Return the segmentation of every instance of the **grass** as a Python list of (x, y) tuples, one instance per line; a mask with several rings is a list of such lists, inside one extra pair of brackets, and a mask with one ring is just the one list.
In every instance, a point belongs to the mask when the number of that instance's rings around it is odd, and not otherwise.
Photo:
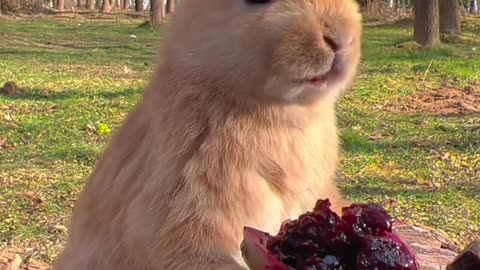
[[(154, 56), (163, 33), (154, 33), (139, 20), (98, 21), (50, 20), (41, 19), (29, 21), (2, 21), (0, 25), (0, 85), (11, 80), (22, 88), (21, 96), (0, 96), (0, 219), (0, 246), (27, 247), (34, 251), (33, 257), (48, 262), (54, 258), (65, 240), (65, 231), (75, 199), (109, 137), (109, 130), (115, 130), (138, 99), (151, 74)], [(399, 219), (424, 224), (444, 231), (462, 246), (480, 235), (480, 115), (471, 113), (455, 117), (444, 117), (422, 112), (408, 114), (385, 110), (387, 104), (400, 104), (398, 99), (447, 85), (459, 89), (471, 88), (480, 92), (480, 19), (469, 18), (463, 22), (464, 34), (453, 43), (444, 44), (432, 50), (424, 51), (411, 42), (412, 30), (411, 23), (376, 26), (365, 26), (363, 45), (364, 54), (357, 81), (339, 105), (341, 136), (344, 146), (341, 168), (342, 175), (341, 188), (353, 200), (367, 200), (381, 203)]]

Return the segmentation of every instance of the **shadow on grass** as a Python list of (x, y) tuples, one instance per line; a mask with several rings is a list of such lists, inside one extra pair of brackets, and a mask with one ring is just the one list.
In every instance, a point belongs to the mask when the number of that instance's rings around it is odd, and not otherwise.
[(472, 185), (472, 181), (457, 182), (446, 187), (438, 189), (431, 188), (425, 185), (407, 184), (398, 183), (397, 179), (387, 179), (379, 177), (375, 177), (375, 179), (364, 179), (360, 180), (346, 179), (339, 179), (339, 183), (342, 183), (342, 191), (346, 194), (356, 197), (376, 198), (379, 196), (393, 198), (397, 197), (425, 199), (427, 197), (443, 196), (440, 194), (451, 194), (455, 193), (460, 196), (471, 197), (476, 196), (480, 191), (480, 183)]
[[(77, 163), (86, 166), (94, 166), (99, 158), (103, 154), (104, 148), (96, 149), (83, 145), (78, 146), (73, 146), (65, 147), (59, 146), (55, 148), (44, 151), (39, 155), (39, 159), (43, 162), (51, 162), (58, 161), (65, 162), (65, 161)], [(108, 140), (103, 143), (103, 147), (106, 147), (110, 141)]]
[(388, 29), (391, 28), (397, 29), (402, 28), (413, 28), (414, 24), (414, 18), (410, 17), (406, 18), (404, 18), (397, 20), (382, 22), (379, 23), (374, 26), (368, 26), (371, 27), (380, 27)]
[[(409, 153), (421, 151), (426, 153), (435, 152), (440, 152), (450, 150), (458, 151), (466, 153), (474, 153), (480, 149), (480, 142), (478, 139), (480, 135), (479, 131), (479, 127), (471, 126), (473, 127), (462, 127), (463, 130), (455, 131), (455, 134), (460, 134), (463, 136), (446, 136), (447, 131), (437, 131), (431, 130), (424, 133), (420, 132), (401, 138), (396, 137), (394, 133), (388, 134), (390, 138), (376, 140), (360, 135), (356, 132), (348, 130), (344, 130), (340, 136), (343, 151), (348, 153), (357, 155), (381, 153), (382, 154), (390, 154)], [(435, 137), (431, 135), (437, 133)]]
[(50, 92), (46, 90), (42, 89), (27, 89), (23, 88), (18, 92), (11, 95), (0, 95), (3, 98), (9, 100), (18, 100), (41, 101), (59, 101), (71, 99), (86, 98), (96, 98), (113, 99), (123, 97), (131, 97), (142, 93), (144, 89), (142, 88), (125, 88), (119, 91), (98, 91), (90, 93), (86, 91), (82, 92), (74, 91)]
[[(98, 49), (105, 50), (110, 50), (114, 49), (132, 51), (138, 51), (138, 49), (128, 44), (108, 45), (84, 45), (64, 43), (59, 43), (50, 41), (46, 42), (38, 43), (44, 45), (44, 47), (40, 46), (29, 45), (28, 50), (0, 50), (0, 55), (14, 55), (12, 56), (21, 55), (36, 55), (41, 56), (45, 59), (45, 54), (53, 54), (58, 57), (59, 53), (57, 50), (60, 48), (72, 49), (77, 50), (94, 50)], [(35, 48), (39, 49), (36, 52), (31, 50)], [(146, 47), (153, 47), (153, 45), (146, 45)]]
[[(386, 197), (423, 197), (427, 194), (433, 193), (435, 191), (432, 191), (413, 186), (409, 187), (401, 187), (397, 185), (388, 184), (396, 180), (392, 179), (388, 181), (384, 179), (380, 181), (383, 185), (379, 185), (371, 186), (367, 184), (361, 183), (345, 186), (341, 188), (343, 192), (352, 196), (372, 197), (374, 198), (379, 196)], [(349, 180), (344, 180), (345, 182)]]
[(449, 150), (453, 150), (463, 152), (469, 152), (473, 153), (475, 150), (480, 148), (479, 134), (473, 130), (469, 132), (460, 138), (450, 138), (439, 143), (440, 140), (418, 139), (391, 140), (373, 141), (353, 133), (345, 133), (341, 135), (342, 149), (345, 152), (353, 154), (366, 154), (385, 153), (383, 154), (393, 153), (397, 154), (400, 152), (410, 152), (414, 150), (418, 151), (431, 152), (432, 150), (438, 152)]

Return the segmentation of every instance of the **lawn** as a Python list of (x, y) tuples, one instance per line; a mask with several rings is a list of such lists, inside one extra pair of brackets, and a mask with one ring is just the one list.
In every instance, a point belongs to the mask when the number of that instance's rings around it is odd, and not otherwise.
[[(33, 258), (50, 263), (64, 243), (70, 215), (75, 199), (109, 138), (138, 99), (151, 74), (157, 49), (162, 37), (162, 31), (155, 33), (139, 19), (118, 18), (110, 20), (77, 19), (0, 21), (0, 88), (7, 81), (15, 82), (19, 88), (13, 95), (0, 95), (0, 249), (10, 245), (27, 250)], [(430, 51), (421, 50), (412, 41), (412, 22), (408, 20), (386, 25), (365, 25), (362, 62), (356, 81), (339, 105), (339, 112), (343, 152), (340, 182), (341, 188), (351, 200), (380, 202), (398, 219), (422, 224), (443, 230), (462, 247), (472, 239), (480, 237), (480, 18), (468, 18), (463, 21), (464, 34)]]

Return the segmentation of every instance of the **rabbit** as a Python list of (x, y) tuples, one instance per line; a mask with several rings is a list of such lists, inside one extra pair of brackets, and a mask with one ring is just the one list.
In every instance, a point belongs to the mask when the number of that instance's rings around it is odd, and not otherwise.
[(240, 246), (244, 225), (275, 234), (285, 219), (293, 219), (312, 208), (319, 198), (328, 198), (337, 212), (350, 201), (337, 189), (335, 178), (340, 148), (336, 119), (335, 104), (353, 83), (361, 57), (362, 18), (355, 0), (182, 0), (167, 27), (166, 34), (159, 51), (154, 73), (141, 98), (112, 138), (89, 178), (75, 205), (66, 244), (52, 267), (56, 270), (174, 270), (186, 269), (209, 270), (235, 270), (248, 269), (241, 255)]

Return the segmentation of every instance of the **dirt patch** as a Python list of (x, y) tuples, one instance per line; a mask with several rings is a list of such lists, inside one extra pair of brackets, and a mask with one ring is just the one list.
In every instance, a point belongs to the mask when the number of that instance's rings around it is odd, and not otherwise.
[(445, 88), (434, 90), (424, 91), (408, 97), (399, 98), (386, 106), (385, 109), (391, 112), (400, 113), (409, 115), (420, 114), (425, 114), (441, 116), (449, 116), (480, 115), (480, 92), (476, 91), (474, 87), (468, 87), (463, 90), (449, 88)]
[(0, 269), (13, 270), (47, 270), (51, 269), (48, 264), (36, 261), (30, 259), (31, 255), (27, 252), (23, 252), (20, 250), (14, 249), (10, 249), (0, 250)]

